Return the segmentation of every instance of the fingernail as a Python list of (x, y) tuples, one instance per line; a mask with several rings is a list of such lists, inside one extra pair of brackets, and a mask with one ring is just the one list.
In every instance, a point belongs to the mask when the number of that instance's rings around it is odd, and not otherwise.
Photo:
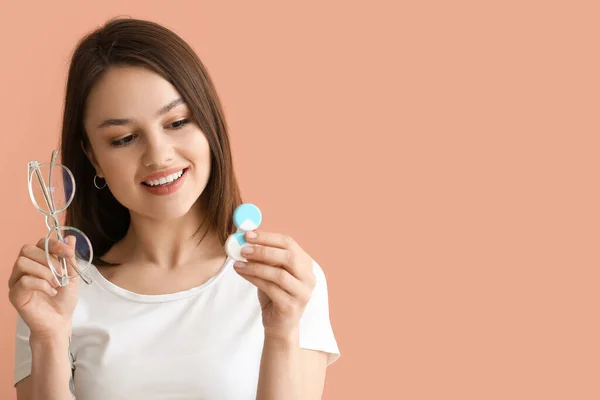
[(58, 282), (57, 282), (54, 278), (51, 282), (52, 287), (56, 288), (60, 286)]
[(254, 250), (253, 246), (244, 246), (243, 248), (242, 246), (241, 252), (245, 254), (251, 254)]
[(238, 268), (242, 268), (246, 266), (246, 263), (241, 261), (236, 261), (234, 264), (235, 267)]
[(58, 291), (56, 289), (52, 288), (51, 291), (51, 295), (54, 296), (58, 294)]
[(246, 238), (253, 239), (257, 237), (257, 233), (253, 231), (248, 231), (250, 232), (246, 232)]

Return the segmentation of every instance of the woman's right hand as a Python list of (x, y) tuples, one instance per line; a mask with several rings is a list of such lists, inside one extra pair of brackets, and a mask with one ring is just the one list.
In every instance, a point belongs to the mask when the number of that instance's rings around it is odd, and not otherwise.
[[(27, 244), (23, 246), (15, 263), (9, 281), (9, 299), (23, 320), (28, 325), (32, 336), (39, 338), (53, 338), (57, 335), (70, 334), (71, 326), (71, 317), (77, 303), (79, 278), (75, 273), (73, 268), (69, 266), (69, 284), (63, 287), (59, 286), (57, 281), (50, 269), (47, 262), (44, 244), (45, 240), (41, 239), (36, 246)], [(49, 242), (49, 253), (53, 256), (60, 256), (68, 260), (67, 264), (76, 262), (74, 255), (75, 242), (74, 237), (67, 237), (67, 244), (54, 239)]]

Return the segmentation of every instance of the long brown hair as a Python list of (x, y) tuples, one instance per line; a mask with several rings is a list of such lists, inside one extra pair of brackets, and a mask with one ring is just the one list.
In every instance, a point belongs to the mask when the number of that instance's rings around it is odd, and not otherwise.
[(208, 139), (211, 155), (211, 173), (206, 187), (201, 197), (206, 208), (207, 228), (216, 231), (222, 244), (235, 229), (232, 222), (232, 216), (235, 209), (242, 201), (240, 192), (234, 172), (226, 122), (221, 104), (213, 83), (206, 69), (196, 54), (187, 43), (172, 31), (156, 23), (132, 18), (111, 19), (106, 24), (82, 38), (73, 53), (68, 74), (61, 140), (62, 163), (72, 171), (77, 185), (74, 199), (67, 210), (66, 224), (80, 229), (89, 237), (95, 253), (94, 262), (98, 264), (106, 264), (97, 258), (105, 254), (112, 245), (124, 237), (129, 227), (130, 217), (128, 209), (118, 202), (107, 188), (97, 190), (94, 185), (95, 169), (82, 149), (92, 150), (84, 127), (85, 107), (88, 96), (93, 86), (111, 66), (143, 66), (159, 74), (176, 88), (191, 111), (194, 119)]

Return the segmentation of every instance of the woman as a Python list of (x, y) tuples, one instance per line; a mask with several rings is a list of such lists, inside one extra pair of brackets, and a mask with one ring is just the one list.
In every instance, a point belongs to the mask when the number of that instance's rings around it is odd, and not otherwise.
[[(68, 76), (61, 143), (62, 164), (72, 171), (78, 188), (67, 212), (67, 225), (81, 229), (90, 238), (96, 257), (88, 272), (92, 281), (89, 285), (75, 278), (67, 286), (59, 286), (47, 265), (43, 241), (22, 248), (9, 281), (11, 302), (18, 312), (15, 376), (18, 399), (132, 399), (318, 399), (322, 396), (326, 367), (340, 356), (329, 320), (326, 279), (319, 265), (292, 239), (282, 234), (259, 231), (245, 235), (254, 253), (245, 255), (247, 262), (235, 263), (224, 251), (225, 239), (235, 231), (231, 215), (242, 200), (232, 167), (230, 147), (222, 108), (208, 73), (192, 49), (173, 32), (155, 23), (131, 19), (116, 19), (82, 39), (74, 53)], [(49, 250), (52, 255), (74, 259), (74, 242), (50, 242)], [(170, 174), (169, 182), (158, 180)]]

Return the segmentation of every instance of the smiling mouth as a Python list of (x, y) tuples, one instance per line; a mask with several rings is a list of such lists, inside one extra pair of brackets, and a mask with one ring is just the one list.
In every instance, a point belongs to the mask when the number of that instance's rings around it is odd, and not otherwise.
[(142, 182), (142, 186), (143, 185), (150, 187), (157, 187), (168, 186), (177, 182), (184, 175), (188, 168), (186, 168), (178, 172), (162, 178), (155, 180)]

